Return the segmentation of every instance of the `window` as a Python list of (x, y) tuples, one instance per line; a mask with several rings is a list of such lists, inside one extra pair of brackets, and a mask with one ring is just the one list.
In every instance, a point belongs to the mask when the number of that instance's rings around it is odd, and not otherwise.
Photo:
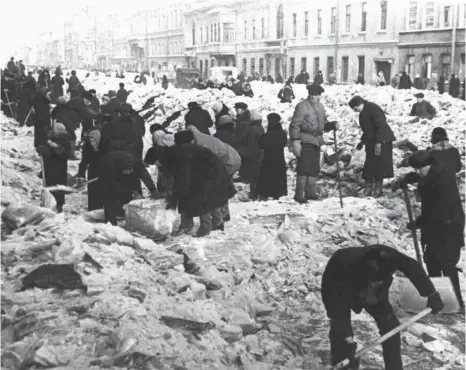
[(366, 32), (367, 20), (367, 3), (363, 2), (365, 3), (362, 3), (361, 23), (361, 32)]
[(203, 74), (203, 62), (204, 61), (200, 60), (199, 65), (200, 76), (204, 75)]
[(213, 42), (216, 42), (217, 40), (217, 26), (215, 23), (213, 26)]
[(361, 75), (363, 78), (365, 74), (365, 56), (358, 56), (358, 75)]
[(307, 37), (309, 33), (309, 13), (307, 10), (304, 14), (304, 36), (306, 36)]
[(381, 18), (380, 29), (382, 30), (386, 30), (387, 28), (387, 1), (385, 0), (383, 2), (382, 0), (380, 4), (381, 8)]
[(329, 79), (332, 74), (333, 76), (334, 70), (334, 58), (332, 57), (327, 57), (327, 80)]
[(247, 40), (247, 21), (244, 21), (244, 40)]
[(448, 52), (447, 54), (442, 54), (441, 57), (441, 72), (443, 76), (447, 79), (451, 72), (451, 56)]
[(293, 78), (295, 75), (295, 58), (290, 58), (290, 74)]
[(294, 13), (292, 15), (293, 20), (293, 24), (292, 37), (294, 37), (295, 38), (297, 34), (297, 15), (298, 14)]
[(206, 26), (206, 41), (204, 42), (208, 43), (209, 41), (209, 28), (210, 27)]
[(213, 42), (214, 40), (214, 35), (213, 26), (211, 23), (210, 28), (210, 42)]
[(336, 24), (336, 9), (337, 8), (333, 7), (331, 9), (331, 28), (330, 32), (331, 34), (335, 34)]
[(346, 33), (350, 33), (351, 17), (351, 5), (346, 5), (346, 14), (345, 31)]
[(261, 58), (259, 60), (259, 73), (261, 77), (264, 75), (264, 60), (265, 59)]
[(302, 57), (301, 60), (301, 69), (302, 71), (306, 71), (307, 69), (307, 59), (306, 57)]
[(263, 17), (261, 20), (261, 39), (265, 39), (265, 20)]
[(211, 59), (211, 67), (214, 67), (215, 65), (215, 60), (213, 59)]
[(345, 57), (342, 57), (342, 82), (348, 82), (349, 64), (349, 59), (346, 55)]
[(322, 34), (322, 10), (318, 10), (317, 13), (317, 34), (320, 35)]
[(320, 69), (320, 61), (319, 57), (315, 57), (314, 60), (314, 75), (315, 77), (318, 73)]
[(220, 23), (218, 23), (217, 26), (217, 41), (220, 42), (221, 42), (221, 32)]
[(460, 65), (459, 76), (461, 80), (465, 78), (465, 53), (462, 53), (460, 56)]
[(224, 23), (223, 26), (223, 42), (227, 43), (231, 43), (234, 42), (234, 24), (232, 23)]
[(413, 55), (409, 55), (407, 56), (406, 71), (407, 75), (410, 76), (411, 80), (415, 79), (414, 78), (414, 70), (415, 56)]
[(205, 64), (204, 62), (205, 66), (205, 74), (207, 78), (208, 75), (208, 60), (205, 60)]
[(200, 31), (200, 43), (203, 44), (203, 29), (201, 26)]
[(432, 55), (424, 55), (423, 57), (422, 74), (422, 78), (426, 79), (426, 78), (430, 79), (432, 74)]
[(251, 58), (251, 76), (254, 76), (255, 74), (255, 58)]
[(252, 20), (252, 39), (255, 40), (256, 40), (256, 33), (255, 20), (256, 19)]
[(242, 64), (242, 72), (245, 74), (247, 74), (247, 60), (245, 57), (242, 62), (243, 66)]
[(433, 28), (434, 26), (435, 5), (435, 1), (429, 1), (426, 3), (425, 12), (425, 28)]
[(279, 5), (277, 12), (277, 39), (279, 39), (283, 38), (284, 19), (284, 17), (283, 4)]
[(417, 27), (417, 15), (418, 7), (417, 0), (411, 0), (410, 3), (409, 9), (408, 26), (409, 29), (416, 29)]
[(195, 34), (195, 25), (193, 22), (192, 31), (192, 44), (193, 46), (196, 45)]
[(451, 27), (452, 25), (451, 18), (451, 6), (445, 6), (444, 9), (444, 27)]
[(281, 62), (280, 58), (276, 58), (275, 61), (275, 79), (280, 75), (281, 67)]

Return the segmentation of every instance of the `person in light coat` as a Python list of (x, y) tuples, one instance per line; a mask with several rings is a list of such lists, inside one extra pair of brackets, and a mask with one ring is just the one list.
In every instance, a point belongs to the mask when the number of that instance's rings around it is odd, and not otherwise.
[[(237, 151), (231, 146), (212, 136), (201, 133), (195, 126), (190, 126), (186, 129), (193, 133), (194, 139), (193, 143), (197, 144), (206, 148), (213, 152), (225, 165), (230, 181), (230, 186), (233, 193), (233, 178), (235, 174), (239, 169), (241, 165), (241, 158)], [(228, 203), (221, 207), (224, 222), (230, 221), (230, 215)]]

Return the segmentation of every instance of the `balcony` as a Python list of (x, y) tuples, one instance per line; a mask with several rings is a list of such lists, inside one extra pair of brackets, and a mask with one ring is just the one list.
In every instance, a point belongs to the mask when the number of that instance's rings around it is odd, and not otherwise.
[(196, 50), (197, 52), (208, 53), (214, 55), (231, 55), (235, 54), (236, 50), (236, 46), (235, 43), (222, 43), (216, 42), (218, 43), (210, 43), (202, 45), (198, 45), (196, 46)]

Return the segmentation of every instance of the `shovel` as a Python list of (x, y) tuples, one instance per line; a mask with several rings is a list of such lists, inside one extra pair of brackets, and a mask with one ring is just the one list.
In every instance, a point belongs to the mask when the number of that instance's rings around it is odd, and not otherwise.
[(85, 182), (76, 184), (75, 186), (58, 185), (49, 187), (46, 189), (50, 192), (61, 192), (65, 194), (68, 194), (80, 192), (85, 189), (85, 186), (93, 183), (99, 180), (99, 178), (95, 178)]
[(10, 102), (8, 92), (10, 90), (4, 89), (5, 96), (7, 101), (7, 105), (9, 106), (10, 112), (13, 118), (15, 118), (15, 113), (14, 115), (11, 105), (14, 103)]
[(49, 208), (50, 209), (56, 211), (57, 209), (57, 205), (56, 201), (54, 197), (51, 193), (46, 186), (46, 182), (45, 167), (43, 157), (44, 156), (40, 155), (40, 158), (42, 174), (43, 186), (41, 194), (41, 204), (40, 202), (41, 207)]
[[(400, 332), (411, 325), (427, 315), (431, 312), (431, 308), (427, 308), (426, 309), (424, 305), (424, 309), (419, 313), (408, 320), (385, 334), (376, 340), (360, 350), (355, 353), (355, 358), (359, 358), (367, 352), (371, 350), (377, 346), (381, 344), (396, 334)], [(350, 359), (346, 359), (331, 368), (331, 370), (336, 370), (341, 369), (350, 364)]]
[[(339, 194), (341, 208), (343, 208), (342, 192), (341, 188), (340, 171), (340, 166), (339, 155), (337, 154), (336, 162), (337, 170), (337, 179)], [(335, 149), (335, 153), (338, 153), (337, 142), (336, 130), (333, 130), (334, 142)]]
[[(426, 307), (427, 299), (428, 298), (420, 296), (415, 288), (409, 280), (405, 278), (400, 278), (400, 307), (407, 312), (420, 312)], [(451, 279), (448, 277), (430, 277), (431, 280), (435, 288), (439, 293), (445, 305), (444, 309), (440, 312), (445, 313), (456, 313), (460, 311), (460, 306), (452, 285)], [(411, 231), (417, 259), (420, 265), (423, 266), (421, 253), (415, 228)], [(407, 208), (409, 222), (413, 222), (413, 216), (408, 191), (407, 189), (403, 189), (404, 200)]]

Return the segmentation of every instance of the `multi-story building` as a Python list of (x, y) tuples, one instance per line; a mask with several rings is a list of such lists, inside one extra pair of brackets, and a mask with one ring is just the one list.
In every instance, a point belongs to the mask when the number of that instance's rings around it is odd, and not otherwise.
[(455, 1), (435, 1), (419, 0), (417, 1), (409, 1), (405, 13), (404, 23), (399, 38), (400, 65), (413, 79), (418, 75), (424, 79), (438, 80), (441, 75), (448, 81), (449, 76), (453, 73), (459, 76), (461, 80), (465, 78), (465, 46), (466, 4)]
[(207, 76), (210, 68), (214, 66), (235, 66), (247, 76), (255, 75), (257, 71), (261, 75), (270, 74), (274, 77), (284, 73), (286, 64), (283, 5), (276, 1), (236, 1), (226, 0), (220, 3), (216, 1), (207, 1), (198, 3), (185, 13), (186, 56), (188, 64), (199, 68), (202, 76)]
[(147, 11), (146, 28), (144, 42), (146, 52), (148, 56), (146, 67), (156, 71), (169, 70), (173, 71), (177, 67), (185, 66), (184, 45), (184, 21), (183, 10), (187, 8), (184, 0), (175, 0), (163, 7), (153, 8)]
[(64, 58), (63, 31), (52, 30), (40, 33), (38, 37), (37, 51), (36, 60), (36, 64), (41, 66), (54, 67), (60, 65), (64, 63)]

